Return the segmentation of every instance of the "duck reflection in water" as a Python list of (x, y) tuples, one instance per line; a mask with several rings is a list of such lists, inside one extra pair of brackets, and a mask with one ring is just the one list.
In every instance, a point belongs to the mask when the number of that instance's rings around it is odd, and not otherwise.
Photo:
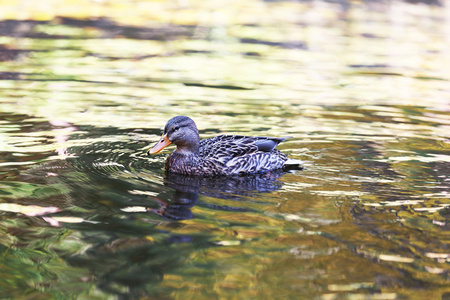
[[(194, 218), (191, 209), (196, 204), (200, 194), (210, 197), (237, 201), (241, 201), (245, 197), (254, 197), (261, 193), (265, 193), (277, 190), (282, 187), (282, 182), (276, 180), (287, 172), (280, 170), (270, 171), (270, 172), (241, 176), (237, 175), (233, 176), (209, 177), (192, 176), (166, 172), (164, 180), (165, 185), (175, 190), (172, 198), (170, 202), (165, 202), (159, 199), (162, 208), (155, 212), (166, 218), (174, 220), (182, 220)], [(248, 211), (248, 209), (232, 206), (220, 206), (204, 203), (201, 205), (216, 209), (234, 211)]]

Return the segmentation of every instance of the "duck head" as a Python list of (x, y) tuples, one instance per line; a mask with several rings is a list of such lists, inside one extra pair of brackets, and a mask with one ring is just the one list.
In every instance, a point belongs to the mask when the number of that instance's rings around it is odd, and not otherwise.
[(151, 148), (148, 152), (148, 154), (153, 154), (157, 153), (161, 151), (172, 143), (176, 145), (177, 147), (176, 151), (180, 153), (187, 153), (191, 152), (197, 155), (199, 147), (199, 135), (198, 130), (194, 121), (188, 117), (184, 116), (176, 116), (169, 120), (165, 126), (163, 134), (159, 142)]

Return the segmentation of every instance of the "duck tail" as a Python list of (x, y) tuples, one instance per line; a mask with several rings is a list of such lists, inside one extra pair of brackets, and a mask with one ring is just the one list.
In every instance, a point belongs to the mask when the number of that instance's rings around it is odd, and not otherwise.
[(293, 159), (289, 158), (284, 164), (284, 170), (302, 170), (304, 169), (303, 165), (303, 161), (302, 161), (298, 159)]

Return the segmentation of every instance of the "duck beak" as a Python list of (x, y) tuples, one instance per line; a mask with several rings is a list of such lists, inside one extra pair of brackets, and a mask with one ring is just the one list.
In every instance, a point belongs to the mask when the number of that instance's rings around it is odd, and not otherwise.
[(161, 151), (172, 143), (167, 137), (167, 134), (163, 135), (158, 143), (151, 148), (148, 152), (149, 156), (151, 154), (155, 154)]

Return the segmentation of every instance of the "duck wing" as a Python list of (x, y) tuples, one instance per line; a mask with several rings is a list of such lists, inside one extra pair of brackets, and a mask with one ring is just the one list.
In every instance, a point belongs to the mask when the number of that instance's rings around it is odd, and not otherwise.
[(199, 155), (206, 159), (214, 159), (218, 160), (223, 163), (235, 157), (244, 155), (248, 153), (253, 153), (259, 150), (258, 148), (253, 140), (249, 138), (243, 136), (229, 135), (220, 135), (213, 138), (207, 139), (200, 141)]
[(260, 137), (256, 137), (236, 135), (220, 135), (212, 138), (206, 139), (200, 141), (199, 155), (204, 158), (214, 159), (224, 163), (234, 158), (244, 156), (248, 154), (252, 154), (258, 151), (265, 152), (270, 152), (274, 150), (274, 148), (286, 138)]
[(272, 151), (277, 145), (289, 137), (278, 138), (270, 137), (253, 137), (254, 140), (255, 138), (255, 145), (257, 146), (259, 151), (268, 152)]
[(229, 175), (243, 173), (253, 173), (264, 170), (282, 168), (283, 164), (287, 159), (286, 156), (274, 148), (286, 138), (258, 137), (253, 137), (237, 135), (220, 135), (213, 138), (207, 139), (200, 141), (199, 154), (202, 168), (212, 174), (225, 174)]

